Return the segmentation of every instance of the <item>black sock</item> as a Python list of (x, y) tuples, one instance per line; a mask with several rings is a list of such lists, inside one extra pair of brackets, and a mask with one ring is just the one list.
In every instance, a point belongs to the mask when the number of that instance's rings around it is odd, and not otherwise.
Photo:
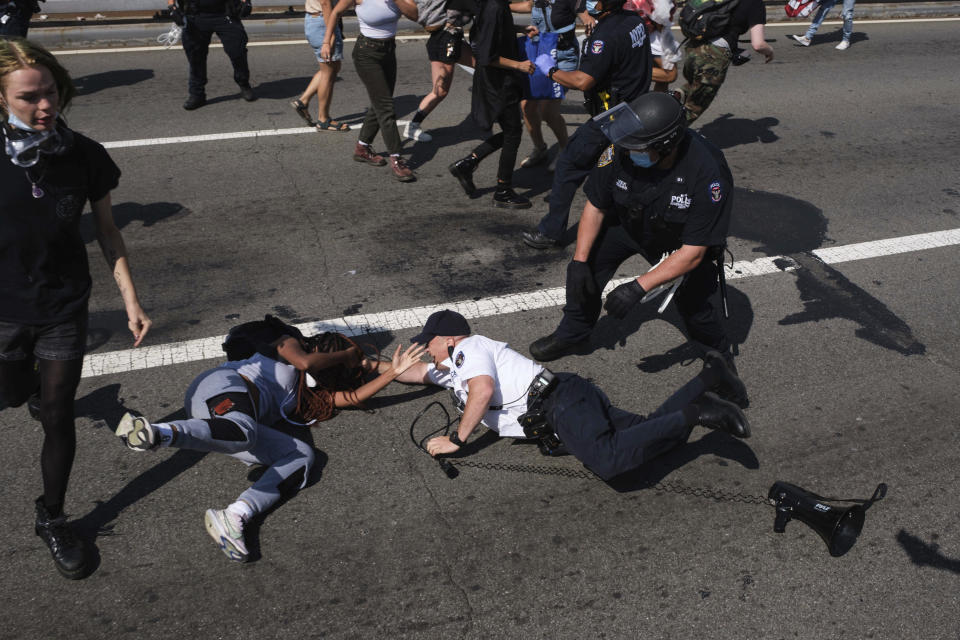
[(418, 109), (418, 110), (412, 119), (412, 122), (418, 124), (422, 122), (425, 118), (427, 114), (423, 112)]

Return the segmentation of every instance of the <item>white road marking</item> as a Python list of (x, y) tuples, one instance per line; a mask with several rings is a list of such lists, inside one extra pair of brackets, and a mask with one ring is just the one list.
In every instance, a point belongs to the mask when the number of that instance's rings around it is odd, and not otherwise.
[[(431, 313), (444, 308), (454, 309), (469, 319), (474, 319), (564, 305), (565, 292), (562, 287), (512, 294), (477, 300), (470, 300), (377, 313), (350, 316), (297, 325), (306, 335), (327, 331), (338, 331), (350, 336), (399, 331), (420, 328)], [(82, 377), (114, 374), (142, 369), (223, 357), (221, 346), (224, 336), (206, 338), (89, 355), (85, 359)], [(828, 264), (833, 264), (942, 247), (960, 245), (960, 228), (815, 250), (814, 254)], [(726, 267), (726, 277), (731, 280), (770, 274), (794, 269), (798, 266), (786, 257), (776, 256), (738, 262)], [(626, 278), (609, 282), (604, 293), (630, 279)]]
[[(118, 47), (90, 49), (52, 50), (56, 56), (119, 53), (165, 51), (179, 51), (181, 47), (152, 46), (126, 47)], [(857, 25), (890, 24), (944, 22), (959, 21), (960, 17), (934, 17), (930, 18), (916, 18), (857, 20)], [(307, 41), (303, 39), (254, 42), (248, 42), (247, 47), (306, 45)], [(805, 24), (792, 21), (786, 22), (767, 22), (765, 27), (790, 27), (797, 28)], [(407, 41), (426, 40), (429, 36), (425, 34), (397, 36), (396, 40)], [(822, 23), (826, 26), (842, 25), (842, 21), (828, 21)], [(222, 48), (222, 44), (216, 43), (211, 43), (210, 48)], [(356, 38), (344, 38), (345, 43), (355, 42)], [(672, 28), (679, 32), (679, 27)]]

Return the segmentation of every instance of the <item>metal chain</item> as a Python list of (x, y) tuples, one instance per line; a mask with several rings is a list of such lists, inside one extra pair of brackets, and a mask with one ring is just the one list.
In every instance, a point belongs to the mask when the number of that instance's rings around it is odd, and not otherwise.
[[(648, 481), (637, 488), (648, 489), (663, 493), (671, 493), (692, 496), (720, 502), (733, 502), (771, 506), (770, 500), (764, 495), (754, 495), (711, 488), (691, 486), (675, 481)], [(592, 480), (601, 480), (596, 475), (588, 471), (581, 469), (535, 465), (498, 463), (494, 462), (481, 462), (464, 459), (451, 459), (450, 462), (457, 466), (496, 471), (506, 471)]]

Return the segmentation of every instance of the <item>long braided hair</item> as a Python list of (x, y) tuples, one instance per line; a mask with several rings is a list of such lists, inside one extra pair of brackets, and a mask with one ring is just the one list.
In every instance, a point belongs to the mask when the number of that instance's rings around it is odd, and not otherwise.
[[(350, 367), (340, 364), (311, 374), (316, 383), (313, 387), (309, 385), (306, 371), (300, 371), (297, 392), (297, 400), (294, 415), (299, 418), (306, 424), (315, 424), (330, 419), (338, 412), (335, 402), (335, 393), (344, 392), (354, 406), (362, 406), (355, 396), (355, 392), (364, 382), (365, 372), (361, 366)], [(326, 332), (302, 340), (304, 350), (310, 353), (327, 353), (345, 350), (354, 347), (363, 352), (357, 344), (345, 335), (335, 332)], [(379, 361), (379, 349), (376, 357)]]

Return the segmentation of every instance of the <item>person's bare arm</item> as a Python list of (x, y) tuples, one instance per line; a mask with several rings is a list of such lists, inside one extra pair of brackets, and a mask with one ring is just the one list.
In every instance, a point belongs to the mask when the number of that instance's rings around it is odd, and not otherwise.
[(585, 205), (579, 222), (576, 245), (574, 253), (573, 260), (581, 262), (587, 262), (594, 243), (599, 234), (603, 224), (604, 216), (603, 211), (598, 208), (588, 200)]
[(409, 369), (419, 363), (419, 360), (425, 349), (424, 345), (412, 345), (404, 351), (399, 344), (392, 358), (391, 367), (354, 391), (347, 392), (339, 391), (334, 394), (334, 403), (337, 408), (342, 408), (360, 405), (384, 388), (391, 382), (396, 379)]
[(768, 63), (774, 59), (774, 52), (772, 47), (765, 41), (765, 32), (763, 24), (756, 24), (749, 29), (750, 35), (751, 45), (754, 50), (765, 57), (765, 63)]
[(682, 245), (678, 250), (674, 252), (666, 259), (654, 268), (636, 279), (642, 288), (648, 292), (660, 285), (680, 277), (696, 268), (701, 262), (707, 251), (707, 246)]
[(394, 0), (395, 5), (397, 6), (403, 16), (413, 21), (417, 20), (419, 16), (418, 8), (413, 0)]
[[(495, 389), (495, 384), (492, 377), (485, 375), (478, 375), (467, 381), (468, 391), (467, 401), (457, 429), (457, 435), (461, 441), (465, 442), (480, 424), (485, 413), (489, 410), (490, 402)], [(444, 454), (454, 453), (459, 449), (458, 445), (453, 444), (448, 436), (440, 436), (430, 439), (427, 443), (427, 452), (434, 456)]]
[(138, 298), (129, 267), (127, 250), (121, 234), (113, 218), (111, 197), (109, 193), (91, 205), (94, 219), (96, 237), (104, 257), (112, 272), (119, 289), (125, 308), (128, 320), (128, 327), (134, 338), (134, 347), (139, 346), (151, 327), (152, 322), (142, 308)]

